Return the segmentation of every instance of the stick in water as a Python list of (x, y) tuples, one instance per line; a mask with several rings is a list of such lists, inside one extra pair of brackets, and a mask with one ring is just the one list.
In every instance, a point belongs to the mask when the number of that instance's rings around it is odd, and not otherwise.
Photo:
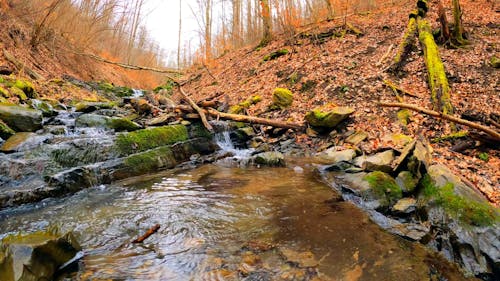
[(132, 241), (132, 243), (141, 243), (159, 230), (160, 226), (158, 223), (151, 228), (142, 236)]

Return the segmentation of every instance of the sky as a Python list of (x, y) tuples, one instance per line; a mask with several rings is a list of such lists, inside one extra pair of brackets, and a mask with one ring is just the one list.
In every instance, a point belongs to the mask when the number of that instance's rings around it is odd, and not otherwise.
[[(168, 51), (177, 52), (179, 20), (179, 0), (147, 0), (144, 10), (144, 23), (153, 39), (160, 44), (161, 47)], [(190, 6), (196, 11), (196, 0), (182, 0), (182, 27), (181, 42), (186, 42), (190, 40), (192, 44), (197, 45), (198, 41), (197, 33), (198, 25)]]

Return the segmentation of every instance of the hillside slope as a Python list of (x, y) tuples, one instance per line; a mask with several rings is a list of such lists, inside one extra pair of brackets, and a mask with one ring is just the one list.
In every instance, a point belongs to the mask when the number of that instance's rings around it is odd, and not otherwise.
[[(383, 80), (389, 79), (413, 95), (404, 96), (404, 102), (432, 109), (426, 78), (426, 71), (421, 48), (413, 50), (407, 64), (400, 75), (396, 76), (385, 71), (394, 57), (397, 46), (406, 27), (408, 15), (414, 6), (415, 1), (407, 1), (401, 6), (396, 6), (363, 15), (349, 16), (347, 21), (363, 31), (365, 36), (358, 36), (348, 32), (345, 36), (325, 38), (321, 43), (317, 39), (332, 30), (342, 32), (343, 18), (314, 27), (306, 27), (293, 37), (282, 35), (265, 48), (257, 49), (253, 46), (229, 53), (214, 61), (209, 67), (209, 72), (204, 68), (193, 70), (185, 90), (199, 101), (215, 95), (221, 101), (228, 99), (230, 105), (239, 103), (254, 95), (263, 96), (263, 102), (249, 108), (248, 114), (296, 122), (304, 122), (304, 115), (315, 107), (329, 103), (353, 107), (356, 111), (346, 127), (321, 138), (313, 138), (311, 133), (297, 136), (296, 141), (320, 150), (332, 145), (341, 144), (342, 135), (353, 130), (368, 132), (369, 138), (359, 146), (366, 154), (385, 146), (402, 147), (390, 139), (395, 134), (403, 134), (414, 137), (423, 136), (431, 140), (451, 133), (450, 124), (419, 114), (411, 113), (408, 125), (403, 125), (397, 118), (397, 109), (380, 108), (375, 104), (379, 101), (397, 102), (391, 89), (385, 86)], [(457, 117), (467, 112), (478, 113), (498, 120), (500, 112), (500, 74), (490, 63), (491, 57), (500, 55), (498, 14), (495, 4), (489, 1), (462, 1), (464, 28), (469, 34), (471, 45), (460, 49), (448, 49), (440, 47), (440, 53), (446, 69), (452, 90), (452, 101)], [(433, 143), (435, 162), (445, 164), (481, 191), (494, 203), (500, 203), (500, 155), (497, 144), (496, 149), (482, 146), (459, 153), (449, 149), (461, 139)], [(290, 109), (268, 112), (267, 108), (271, 102), (273, 89), (277, 87), (289, 88), (294, 94), (293, 104)], [(287, 49), (289, 53), (274, 60), (264, 61), (264, 56), (281, 49)], [(428, 18), (433, 27), (437, 27), (437, 16), (432, 2)], [(459, 130), (469, 128), (457, 126)]]

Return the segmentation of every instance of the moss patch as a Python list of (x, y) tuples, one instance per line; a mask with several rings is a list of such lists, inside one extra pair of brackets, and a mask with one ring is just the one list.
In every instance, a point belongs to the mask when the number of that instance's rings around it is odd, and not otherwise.
[(498, 209), (496, 209), (487, 203), (482, 203), (474, 201), (458, 195), (454, 193), (454, 187), (452, 183), (448, 183), (442, 187), (437, 187), (433, 182), (429, 175), (425, 175), (421, 182), (422, 192), (427, 201), (432, 201), (437, 205), (443, 207), (447, 213), (465, 223), (477, 226), (488, 226), (500, 222), (500, 214)]
[(500, 59), (495, 56), (494, 56), (490, 59), (490, 63), (492, 67), (496, 68), (500, 68)]
[(463, 138), (467, 137), (469, 135), (468, 131), (464, 131), (460, 131), (455, 133), (453, 133), (437, 138), (435, 138), (431, 141), (435, 143), (440, 142), (456, 139)]
[(410, 121), (411, 113), (408, 109), (402, 109), (397, 112), (397, 117), (400, 123), (406, 126), (409, 122)]
[(174, 125), (170, 126), (167, 126), (145, 129), (119, 135), (116, 140), (117, 149), (120, 155), (127, 155), (174, 143), (187, 140), (188, 138), (188, 132), (186, 127), (182, 125)]
[(32, 98), (37, 98), (38, 96), (32, 83), (26, 80), (18, 79), (14, 82), (13, 87), (14, 87), (19, 89), (25, 93), (27, 97)]
[(293, 95), (291, 91), (287, 89), (283, 88), (276, 88), (273, 92), (273, 105), (282, 109), (291, 106), (293, 102)]
[(15, 131), (13, 130), (6, 124), (0, 119), (0, 137), (5, 140), (6, 140), (10, 137), (15, 134)]
[(333, 128), (338, 125), (341, 121), (345, 119), (355, 111), (351, 108), (347, 107), (337, 107), (332, 110), (328, 111), (324, 111), (320, 108), (315, 109), (306, 114), (305, 118), (308, 123), (312, 126), (316, 127)]
[(397, 185), (396, 181), (389, 175), (383, 172), (377, 171), (368, 174), (364, 178), (369, 184), (375, 194), (380, 198), (385, 201), (390, 205), (395, 204), (398, 200), (402, 198), (402, 192), (401, 188)]
[(273, 52), (265, 56), (264, 55), (263, 61), (268, 61), (273, 60), (284, 55), (288, 54), (290, 52), (286, 49), (282, 49)]
[(240, 114), (244, 112), (244, 110), (255, 104), (256, 104), (261, 101), (262, 101), (262, 97), (259, 95), (255, 95), (248, 98), (244, 101), (236, 105), (234, 105), (230, 107), (228, 112), (232, 114)]
[(125, 160), (125, 164), (130, 170), (131, 174), (136, 175), (148, 173), (156, 170), (160, 168), (165, 167), (174, 166), (176, 163), (174, 156), (169, 146), (165, 147), (161, 147), (156, 149), (141, 153), (128, 156)]

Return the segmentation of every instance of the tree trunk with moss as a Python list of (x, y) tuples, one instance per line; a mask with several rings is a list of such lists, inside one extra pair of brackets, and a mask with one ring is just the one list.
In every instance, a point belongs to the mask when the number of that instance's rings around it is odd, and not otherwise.
[(416, 34), (417, 28), (416, 19), (418, 15), (418, 11), (414, 11), (410, 13), (409, 20), (407, 28), (399, 45), (393, 64), (390, 69), (396, 72), (404, 66), (407, 57), (410, 52), (415, 41)]
[(461, 8), (459, 2), (459, 0), (454, 0), (452, 1), (453, 5), (453, 11), (454, 25), (453, 36), (456, 43), (460, 45), (465, 45), (468, 41), (463, 37), (464, 31), (462, 23), (462, 13)]
[(435, 42), (431, 29), (427, 21), (419, 17), (417, 21), (420, 42), (424, 51), (424, 57), (428, 75), (429, 85), (431, 92), (431, 98), (434, 110), (447, 114), (452, 114), (453, 109), (450, 98), (450, 89), (444, 66), (439, 54), (438, 46)]

